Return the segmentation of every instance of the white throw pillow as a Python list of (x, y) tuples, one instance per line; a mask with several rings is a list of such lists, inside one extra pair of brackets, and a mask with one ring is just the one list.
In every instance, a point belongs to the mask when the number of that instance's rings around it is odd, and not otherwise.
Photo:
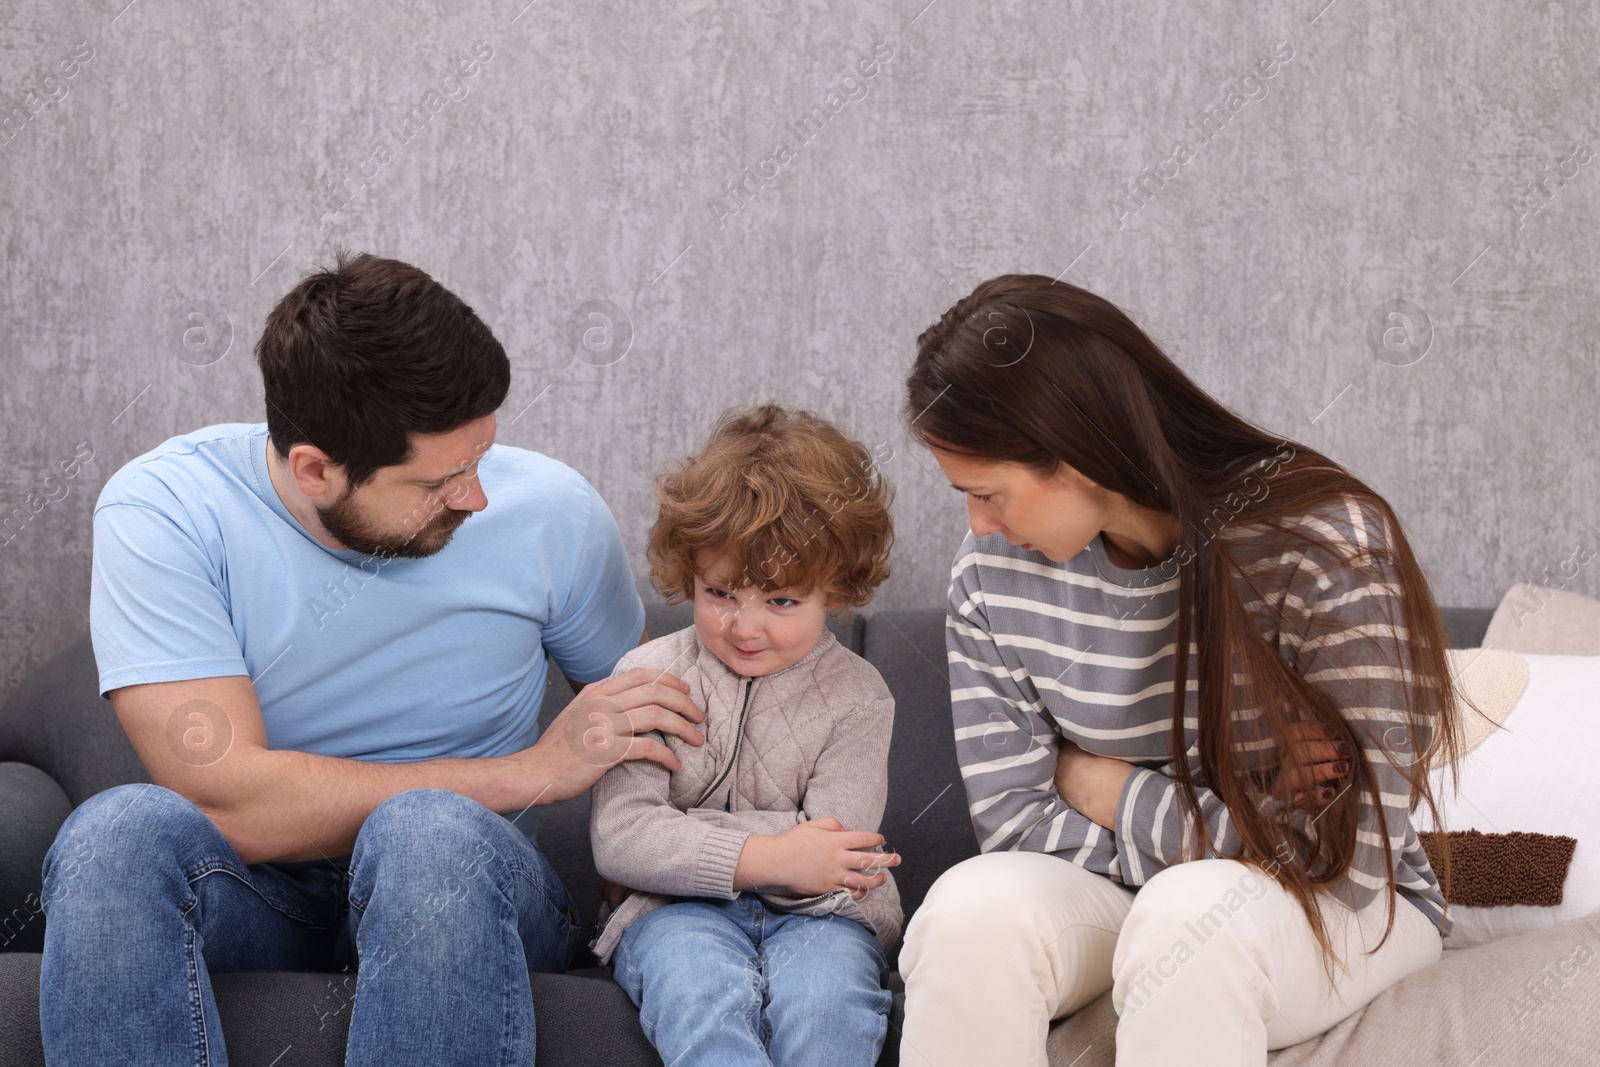
[[(1459, 793), (1452, 792), (1444, 771), (1435, 771), (1431, 780), (1444, 830), (1475, 829), (1483, 833), (1533, 832), (1574, 837), (1577, 842), (1559, 906), (1449, 907), (1455, 925), (1445, 947), (1456, 948), (1487, 942), (1600, 911), (1600, 791), (1595, 790), (1596, 760), (1600, 755), (1600, 656), (1522, 654), (1530, 669), (1527, 686), (1500, 729), (1493, 731), (1459, 761)], [(1425, 803), (1412, 816), (1418, 831), (1433, 829)]]

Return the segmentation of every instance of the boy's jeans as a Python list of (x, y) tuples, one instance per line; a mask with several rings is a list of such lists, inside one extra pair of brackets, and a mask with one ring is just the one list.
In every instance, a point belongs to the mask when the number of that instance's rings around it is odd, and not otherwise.
[(768, 910), (758, 895), (746, 891), (733, 900), (692, 899), (666, 905), (641, 916), (623, 934), (613, 959), (616, 980), (641, 1010), (641, 1025), (666, 1064), (701, 1067), (745, 1065), (868, 1067), (876, 1062), (886, 1036), (892, 994), (885, 986), (887, 963), (875, 936), (858, 922), (836, 915), (813, 917)]
[(528, 971), (565, 971), (577, 939), (578, 923), (569, 896), (541, 853), (507, 820), (467, 797), (435, 788), (405, 791), (380, 804), (366, 819), (349, 858), (315, 863), (245, 865), (208, 817), (180, 794), (146, 783), (116, 787), (90, 798), (70, 815), (45, 858), (42, 900), (47, 920), (39, 999), (43, 1045), (50, 1064), (224, 1065), (228, 1061), (207, 971), (333, 971), (360, 966), (350, 987), (354, 1000), (309, 1000), (300, 1010), (323, 1019), (350, 1010), (346, 1065), (534, 1063), (535, 1029)]

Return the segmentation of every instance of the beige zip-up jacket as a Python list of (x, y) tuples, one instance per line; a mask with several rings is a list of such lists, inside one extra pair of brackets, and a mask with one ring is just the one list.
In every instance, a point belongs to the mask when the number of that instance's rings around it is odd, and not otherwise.
[[(792, 666), (765, 677), (747, 678), (727, 668), (690, 628), (644, 644), (622, 658), (614, 673), (641, 666), (674, 674), (689, 684), (689, 698), (706, 712), (703, 746), (692, 746), (674, 736), (657, 734), (682, 762), (677, 773), (649, 760), (630, 760), (610, 769), (592, 789), (591, 840), (596, 869), (605, 880), (636, 889), (603, 923), (591, 947), (602, 963), (608, 962), (625, 929), (642, 915), (673, 900), (692, 897), (734, 899), (734, 872), (746, 838), (753, 833), (777, 835), (804, 821), (832, 815), (849, 830), (877, 832), (886, 800), (893, 699), (877, 670), (825, 631), (814, 649)], [(759, 893), (770, 908), (814, 915), (836, 913), (866, 925), (888, 954), (900, 937), (902, 919), (899, 893), (891, 876), (856, 903), (846, 890), (800, 899), (772, 889)]]

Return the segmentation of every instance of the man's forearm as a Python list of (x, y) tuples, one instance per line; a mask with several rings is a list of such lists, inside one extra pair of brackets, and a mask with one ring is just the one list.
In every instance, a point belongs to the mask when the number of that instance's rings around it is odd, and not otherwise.
[(310, 860), (350, 855), (361, 826), (379, 803), (399, 793), (414, 788), (436, 788), (460, 793), (501, 814), (514, 814), (537, 802), (541, 790), (526, 765), (507, 758), (445, 758), (405, 763), (384, 763), (324, 756), (289, 750), (260, 750), (240, 766), (241, 780), (232, 791), (238, 801), (208, 813), (246, 863)]

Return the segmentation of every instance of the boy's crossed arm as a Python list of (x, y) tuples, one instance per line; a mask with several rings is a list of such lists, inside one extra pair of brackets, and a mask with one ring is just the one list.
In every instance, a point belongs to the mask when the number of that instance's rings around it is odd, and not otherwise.
[(881, 886), (887, 879), (885, 868), (899, 864), (898, 854), (879, 854), (862, 851), (883, 844), (883, 836), (874, 832), (851, 831), (834, 816), (825, 816), (798, 824), (779, 835), (751, 834), (746, 840), (735, 871), (734, 889), (777, 889), (792, 897), (822, 896), (840, 889), (848, 890), (854, 900), (859, 900), (871, 889)]
[(608, 882), (635, 889), (672, 895), (732, 898), (745, 889), (770, 889), (801, 898), (847, 889), (856, 901), (888, 879), (883, 869), (899, 865), (900, 856), (863, 851), (884, 843), (876, 828), (881, 821), (887, 790), (887, 759), (893, 712), (891, 696), (866, 701), (839, 721), (808, 782), (800, 811), (727, 811), (705, 808), (678, 811), (668, 800), (669, 771), (639, 760), (614, 767), (595, 785), (592, 798), (591, 843), (598, 873)]

